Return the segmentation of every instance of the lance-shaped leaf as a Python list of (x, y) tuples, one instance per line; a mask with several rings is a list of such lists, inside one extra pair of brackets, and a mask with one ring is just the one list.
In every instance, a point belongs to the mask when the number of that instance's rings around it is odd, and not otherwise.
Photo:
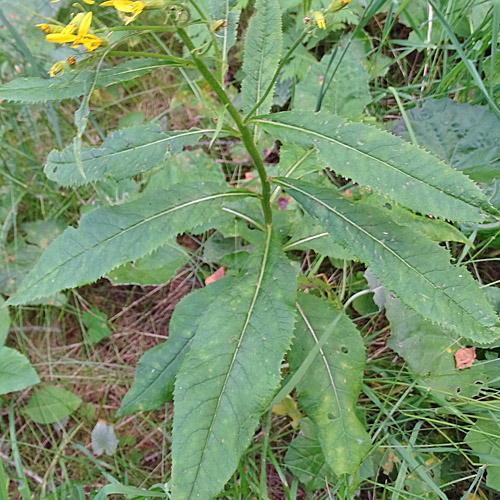
[(209, 0), (209, 4), (211, 16), (214, 22), (224, 20), (224, 22), (215, 32), (215, 37), (221, 53), (223, 62), (227, 64), (228, 53), (231, 48), (236, 42), (237, 29), (241, 10), (236, 10), (237, 0)]
[(457, 221), (482, 221), (482, 210), (496, 211), (488, 203), (485, 197), (471, 180), (436, 157), (424, 150), (384, 131), (362, 123), (350, 123), (337, 115), (322, 113), (318, 114), (303, 112), (283, 112), (259, 119), (255, 121), (275, 137), (283, 141), (291, 141), (305, 148), (315, 145), (318, 150), (319, 157), (329, 165), (334, 171), (363, 185), (381, 193), (411, 209), (422, 213)]
[(299, 368), (311, 350), (336, 318), (340, 316), (339, 320), (330, 336), (296, 387), (301, 407), (313, 422), (328, 466), (337, 475), (354, 473), (371, 447), (369, 436), (356, 415), (356, 404), (361, 390), (365, 360), (365, 350), (363, 342), (357, 329), (343, 313), (324, 300), (310, 295), (300, 294), (297, 306), (299, 312), (293, 346), (287, 357), (292, 372)]
[[(257, 0), (255, 7), (257, 11), (256, 15), (251, 19), (245, 41), (245, 50), (243, 62), (243, 70), (245, 77), (242, 83), (242, 98), (243, 110), (248, 114), (264, 95), (265, 91), (271, 83), (275, 72), (279, 64), (282, 46), (282, 35), (281, 12), (279, 0)], [(274, 92), (272, 90), (256, 112), (262, 114), (270, 111)]]
[(272, 399), (281, 378), (280, 368), (283, 357), (290, 345), (293, 334), (296, 290), (296, 271), (281, 250), (278, 238), (268, 233), (264, 246), (255, 251), (245, 274), (230, 284), (202, 315), (192, 345), (181, 367), (175, 383), (174, 404), (172, 491), (175, 500), (210, 499), (219, 492), (236, 468), (241, 455), (250, 443), (260, 416)]
[(192, 145), (197, 143), (201, 136), (214, 130), (196, 130), (176, 131), (163, 133), (158, 126), (146, 125), (123, 129), (114, 132), (105, 139), (100, 148), (75, 148), (74, 142), (61, 151), (53, 150), (49, 155), (44, 171), (48, 178), (63, 186), (77, 186), (106, 179), (119, 180), (137, 175), (151, 169), (164, 160), (167, 155), (179, 153), (184, 145)]
[(465, 268), (454, 266), (450, 263), (450, 254), (436, 243), (429, 240), (421, 233), (417, 239), (407, 228), (398, 225), (379, 209), (356, 204), (345, 199), (333, 189), (319, 187), (305, 182), (288, 179), (274, 179), (292, 196), (333, 236), (338, 244), (352, 249), (360, 259), (369, 265), (372, 271), (385, 286), (396, 294), (406, 305), (433, 322), (454, 330), (464, 337), (483, 343), (492, 342), (499, 334), (497, 315), (473, 278)]
[(133, 384), (123, 399), (121, 407), (115, 416), (120, 416), (137, 412), (143, 410), (155, 410), (171, 399), (176, 375), (189, 349), (196, 331), (200, 324), (203, 312), (209, 307), (211, 303), (223, 294), (231, 280), (218, 280), (210, 286), (194, 291), (179, 302), (174, 311), (169, 326), (169, 337), (167, 341), (149, 350), (141, 356), (137, 366)]
[[(18, 78), (0, 86), (0, 99), (30, 103), (48, 101), (56, 101), (71, 98), (76, 98), (86, 93), (86, 82), (94, 80), (94, 74), (90, 71), (82, 71), (78, 74), (70, 73), (49, 79), (36, 77)], [(190, 65), (189, 60), (182, 64), (178, 61), (172, 60), (161, 60), (149, 58), (144, 58), (127, 61), (113, 68), (99, 70), (94, 89), (98, 89), (146, 75), (159, 68), (170, 66)]]
[(82, 217), (78, 228), (69, 228), (49, 246), (35, 267), (22, 283), (16, 295), (9, 299), (8, 304), (17, 305), (50, 295), (67, 288), (79, 286), (93, 282), (117, 266), (136, 259), (151, 252), (174, 237), (179, 233), (196, 229), (207, 229), (209, 219), (218, 214), (224, 201), (245, 197), (249, 195), (249, 191), (237, 190), (224, 191), (219, 184), (206, 182), (197, 182), (171, 186), (169, 190), (159, 190), (128, 203), (117, 206), (96, 209)]

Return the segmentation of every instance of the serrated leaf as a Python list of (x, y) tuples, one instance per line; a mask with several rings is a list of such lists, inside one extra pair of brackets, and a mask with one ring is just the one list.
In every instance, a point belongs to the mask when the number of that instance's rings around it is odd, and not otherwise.
[(189, 253), (181, 246), (176, 243), (170, 243), (159, 248), (149, 255), (144, 256), (132, 263), (125, 264), (114, 269), (105, 276), (114, 284), (136, 284), (142, 286), (146, 286), (159, 285), (168, 282), (175, 274), (178, 270), (188, 263), (191, 257)]
[(336, 475), (355, 473), (371, 445), (369, 436), (356, 415), (356, 404), (361, 391), (363, 374), (365, 363), (365, 350), (363, 342), (357, 329), (343, 313), (324, 300), (311, 295), (300, 294), (297, 306), (299, 312), (293, 346), (287, 357), (292, 372), (298, 369), (309, 353), (335, 319), (340, 315), (340, 319), (331, 335), (296, 387), (301, 407), (314, 424), (327, 464)]
[(200, 182), (171, 186), (169, 190), (159, 190), (130, 202), (111, 207), (98, 208), (81, 217), (78, 228), (69, 228), (49, 246), (35, 267), (22, 283), (16, 295), (9, 299), (9, 305), (19, 305), (57, 292), (69, 288), (91, 283), (119, 265), (135, 260), (153, 251), (180, 233), (207, 226), (210, 218), (218, 214), (224, 202), (252, 195), (248, 191), (238, 190), (223, 190), (218, 183)]
[[(323, 91), (324, 95), (321, 109), (330, 113), (334, 113), (347, 118), (355, 118), (361, 115), (365, 107), (371, 100), (368, 83), (370, 78), (360, 56), (360, 50), (354, 45), (362, 43), (359, 41), (354, 41), (344, 54), (344, 47), (340, 45), (331, 53), (324, 55), (320, 61), (311, 66), (305, 79), (297, 85), (294, 101), (294, 110), (315, 111), (319, 92)], [(341, 56), (343, 56), (339, 66), (332, 80), (331, 73), (339, 62)]]
[(500, 122), (496, 115), (486, 106), (473, 106), (467, 103), (460, 103), (446, 98), (437, 100), (432, 99), (408, 111), (408, 118), (418, 141), (441, 158), (449, 163), (457, 170), (464, 171), (477, 181), (485, 181), (500, 174)]
[(144, 410), (155, 410), (171, 399), (174, 388), (175, 378), (183, 360), (190, 347), (195, 333), (200, 324), (203, 312), (208, 308), (213, 301), (223, 294), (230, 280), (218, 280), (211, 286), (194, 291), (179, 302), (176, 307), (169, 325), (169, 337), (167, 341), (149, 350), (141, 356), (137, 366), (133, 384), (123, 399), (121, 406), (116, 416), (122, 416)]
[(245, 274), (232, 282), (202, 315), (191, 348), (180, 369), (175, 383), (174, 404), (172, 491), (175, 499), (210, 499), (219, 492), (236, 468), (241, 455), (249, 444), (259, 420), (260, 415), (271, 401), (281, 377), (280, 367), (284, 354), (289, 347), (292, 338), (295, 311), (294, 305), (297, 285), (296, 272), (281, 250), (278, 238), (268, 233), (264, 247), (255, 251)]
[(41, 424), (47, 424), (59, 422), (76, 411), (82, 402), (81, 398), (69, 391), (60, 387), (51, 386), (39, 389), (33, 395), (27, 405), (23, 407), (22, 412), (29, 416), (34, 421)]
[(205, 134), (214, 131), (210, 129), (204, 130), (195, 129), (183, 131), (162, 132), (158, 126), (150, 125), (144, 125), (116, 131), (109, 135), (99, 148), (76, 148), (71, 144), (60, 152), (54, 149), (49, 155), (44, 171), (48, 178), (63, 186), (78, 186), (106, 179), (120, 180), (146, 172), (162, 162), (170, 153), (175, 154), (179, 153), (184, 145), (193, 145)]
[[(49, 101), (54, 101), (79, 97), (85, 93), (85, 85), (88, 80), (93, 78), (93, 72), (87, 70), (77, 74), (71, 73), (49, 79), (35, 77), (19, 78), (0, 86), (0, 99), (30, 103)], [(168, 66), (172, 66), (172, 62), (149, 58), (129, 60), (113, 68), (99, 70), (94, 89), (103, 88), (118, 83), (131, 80), (150, 73), (156, 69)]]
[[(242, 83), (242, 106), (245, 113), (249, 113), (263, 96), (266, 90), (271, 83), (280, 61), (282, 45), (282, 29), (280, 5), (278, 0), (257, 0), (255, 6), (257, 13), (250, 21), (245, 40), (245, 51), (243, 61), (243, 70), (245, 77)], [(270, 112), (274, 93), (274, 88), (256, 111), (257, 115)]]
[(488, 203), (485, 197), (472, 181), (426, 151), (384, 131), (362, 123), (350, 123), (338, 116), (326, 113), (282, 112), (254, 120), (275, 137), (283, 141), (291, 141), (305, 148), (316, 146), (319, 152), (319, 157), (324, 161), (336, 172), (382, 194), (415, 211), (457, 221), (479, 221), (483, 219), (482, 210), (495, 211)]
[(488, 376), (480, 363), (465, 370), (457, 371), (454, 358), (454, 354), (460, 347), (458, 334), (444, 330), (424, 319), (406, 307), (397, 299), (393, 298), (386, 294), (386, 315), (391, 325), (391, 335), (388, 346), (404, 359), (415, 374), (419, 385), (424, 391), (431, 391), (432, 395), (446, 403), (450, 399), (458, 397), (472, 398), (487, 386)]
[(5, 394), (16, 391), (25, 389), (31, 385), (38, 383), (39, 379), (37, 373), (31, 365), (29, 361), (24, 355), (13, 349), (4, 346), (0, 348), (0, 394)]
[(285, 458), (285, 463), (289, 470), (295, 475), (308, 491), (324, 488), (327, 482), (332, 482), (336, 479), (333, 473), (326, 463), (322, 448), (313, 423), (308, 417), (301, 420), (301, 430), (299, 435), (289, 445)]
[(357, 256), (368, 265), (379, 280), (408, 306), (429, 320), (472, 340), (483, 343), (493, 342), (499, 335), (499, 320), (492, 307), (467, 269), (450, 265), (450, 255), (444, 248), (420, 235), (418, 239), (405, 228), (396, 224), (375, 207), (368, 208), (346, 200), (332, 188), (323, 188), (300, 181), (288, 179), (273, 179), (276, 183), (286, 189), (335, 239), (338, 244), (355, 251)]
[(310, 174), (326, 169), (328, 165), (318, 158), (317, 152), (315, 148), (304, 149), (292, 143), (284, 143), (280, 149), (280, 159), (278, 167), (278, 175), (285, 177), (298, 178), (302, 178)]

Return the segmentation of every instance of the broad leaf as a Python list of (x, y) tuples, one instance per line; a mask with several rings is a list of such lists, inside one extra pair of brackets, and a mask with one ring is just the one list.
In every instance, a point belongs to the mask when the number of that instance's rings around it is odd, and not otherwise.
[[(363, 63), (364, 49), (355, 46), (362, 43), (354, 41), (343, 55), (344, 47), (340, 46), (331, 53), (323, 55), (321, 61), (312, 65), (305, 79), (297, 85), (294, 101), (294, 110), (315, 111), (319, 92), (324, 92), (321, 109), (324, 111), (337, 114), (346, 118), (355, 118), (361, 115), (365, 107), (372, 101), (369, 90), (369, 74)], [(338, 63), (342, 54), (342, 60), (332, 80), (331, 75)]]
[(487, 469), (486, 485), (500, 492), (500, 425), (498, 422), (486, 420), (478, 420), (472, 427), (465, 438), (465, 442), (479, 458), (482, 463), (488, 464)]
[(289, 445), (285, 458), (285, 463), (288, 468), (299, 480), (304, 486), (307, 491), (324, 488), (327, 482), (332, 482), (335, 478), (333, 473), (326, 463), (325, 459), (319, 439), (313, 423), (308, 417), (301, 420), (301, 432)]
[(19, 305), (57, 292), (64, 289), (91, 283), (119, 265), (135, 260), (153, 251), (170, 240), (181, 232), (208, 227), (208, 220), (218, 214), (224, 201), (245, 197), (252, 193), (241, 190), (222, 191), (219, 185), (207, 182), (194, 183), (171, 186), (169, 190), (159, 190), (128, 203), (112, 207), (98, 208), (82, 217), (77, 229), (69, 228), (49, 246), (35, 267), (22, 283), (16, 295), (9, 299), (9, 305)]
[[(282, 44), (282, 34), (281, 13), (279, 0), (257, 0), (255, 7), (257, 11), (256, 15), (251, 19), (245, 41), (245, 51), (243, 61), (243, 70), (245, 77), (242, 83), (242, 103), (245, 113), (250, 112), (257, 103), (264, 95), (265, 91), (271, 83), (280, 60)], [(274, 88), (256, 112), (262, 114), (270, 111), (274, 92)]]
[(261, 118), (255, 121), (279, 140), (294, 142), (305, 149), (315, 145), (319, 152), (319, 157), (331, 167), (334, 171), (363, 185), (381, 193), (415, 211), (457, 221), (482, 221), (482, 210), (495, 210), (487, 204), (485, 197), (472, 181), (429, 153), (395, 136), (371, 126), (361, 123), (350, 123), (338, 116), (324, 113), (318, 114), (303, 112), (284, 112)]
[(203, 312), (209, 307), (212, 302), (222, 295), (230, 281), (226, 280), (219, 280), (209, 287), (194, 291), (178, 303), (175, 309), (169, 325), (169, 337), (167, 341), (149, 350), (141, 356), (137, 366), (133, 384), (123, 399), (121, 407), (115, 416), (120, 416), (137, 412), (143, 410), (155, 410), (171, 399), (176, 375), (181, 364), (190, 347), (195, 333), (200, 324)]
[(433, 322), (454, 330), (462, 336), (478, 342), (486, 343), (494, 341), (499, 335), (498, 318), (492, 307), (467, 269), (451, 265), (449, 252), (420, 234), (417, 239), (405, 227), (397, 225), (375, 206), (369, 208), (346, 200), (333, 189), (318, 187), (301, 181), (286, 179), (274, 180), (291, 195), (333, 236), (338, 244), (355, 251), (357, 256), (370, 266), (371, 270), (386, 287), (397, 295), (406, 305)]
[[(388, 343), (389, 347), (402, 357), (417, 377), (418, 385), (426, 392), (431, 391), (432, 396), (444, 402), (450, 399), (458, 397), (472, 398), (486, 387), (489, 376), (485, 373), (482, 362), (477, 362), (468, 369), (457, 370), (455, 361), (454, 354), (460, 347), (459, 342), (460, 338), (459, 334), (444, 330), (424, 319), (406, 307), (397, 299), (393, 298), (386, 294), (386, 313), (391, 325), (391, 337)], [(498, 370), (498, 360), (487, 363), (496, 365)]]
[(15, 350), (7, 347), (0, 347), (0, 394), (4, 394), (25, 389), (31, 385), (38, 383), (39, 379), (37, 374), (27, 358), (22, 354)]
[(455, 169), (463, 171), (478, 181), (485, 181), (500, 174), (500, 122), (494, 113), (489, 110), (487, 106), (473, 106), (467, 103), (460, 103), (446, 98), (437, 100), (433, 99), (427, 101), (420, 106), (408, 111), (408, 117), (418, 141), (441, 158), (451, 164)]
[(337, 475), (354, 473), (371, 447), (369, 436), (356, 415), (357, 400), (361, 391), (365, 359), (365, 348), (358, 330), (343, 313), (324, 300), (310, 295), (300, 294), (297, 306), (299, 312), (294, 343), (287, 358), (292, 372), (298, 369), (311, 350), (336, 318), (341, 317), (327, 341), (296, 387), (301, 407), (313, 422), (328, 466)]
[(59, 422), (76, 411), (82, 402), (81, 398), (69, 391), (60, 387), (51, 386), (40, 389), (35, 392), (26, 406), (21, 410), (37, 423), (44, 424)]
[[(31, 103), (46, 101), (76, 98), (86, 93), (86, 82), (93, 81), (94, 75), (92, 71), (85, 70), (77, 74), (71, 73), (49, 79), (35, 77), (17, 78), (0, 87), (0, 98), (10, 101), (17, 101)], [(113, 68), (99, 70), (94, 89), (98, 89), (146, 75), (159, 68), (175, 65), (172, 61), (165, 61), (149, 58), (144, 58), (127, 61)]]
[(183, 145), (194, 145), (203, 135), (213, 130), (198, 130), (176, 131), (163, 133), (158, 126), (146, 125), (119, 130), (110, 134), (99, 148), (75, 148), (73, 143), (61, 151), (54, 150), (49, 154), (44, 171), (48, 178), (63, 186), (77, 186), (106, 179), (119, 180), (146, 172), (162, 162), (169, 153), (176, 154), (181, 151)]
[(174, 408), (172, 489), (174, 498), (186, 500), (199, 498), (208, 499), (217, 494), (237, 467), (241, 455), (249, 444), (259, 420), (260, 415), (271, 401), (281, 377), (280, 369), (283, 356), (291, 344), (295, 311), (294, 305), (297, 285), (296, 272), (281, 250), (279, 240), (268, 233), (264, 247), (255, 252), (245, 274), (228, 285), (224, 294), (216, 298), (202, 315), (190, 350), (181, 367), (175, 383)]

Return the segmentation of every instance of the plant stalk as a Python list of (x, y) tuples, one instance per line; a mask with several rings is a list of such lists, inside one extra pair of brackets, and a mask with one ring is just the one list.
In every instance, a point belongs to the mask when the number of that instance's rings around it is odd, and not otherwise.
[(261, 157), (256, 147), (249, 129), (244, 123), (240, 114), (226, 93), (212, 73), (202, 60), (196, 56), (196, 48), (184, 29), (179, 28), (178, 33), (183, 42), (190, 51), (194, 62), (202, 75), (212, 88), (221, 102), (226, 105), (228, 111), (235, 122), (240, 133), (242, 141), (257, 169), (262, 186), (262, 197), (261, 202), (263, 210), (266, 226), (270, 227), (272, 224), (272, 213), (270, 199), (271, 194), (269, 180)]

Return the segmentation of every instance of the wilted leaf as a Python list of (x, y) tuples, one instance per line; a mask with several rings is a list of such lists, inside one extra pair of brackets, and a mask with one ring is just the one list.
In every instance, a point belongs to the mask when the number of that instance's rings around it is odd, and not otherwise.
[(115, 434), (113, 426), (107, 424), (103, 421), (99, 420), (91, 432), (91, 442), (94, 455), (101, 456), (105, 452), (107, 456), (112, 456), (116, 451), (119, 442)]

